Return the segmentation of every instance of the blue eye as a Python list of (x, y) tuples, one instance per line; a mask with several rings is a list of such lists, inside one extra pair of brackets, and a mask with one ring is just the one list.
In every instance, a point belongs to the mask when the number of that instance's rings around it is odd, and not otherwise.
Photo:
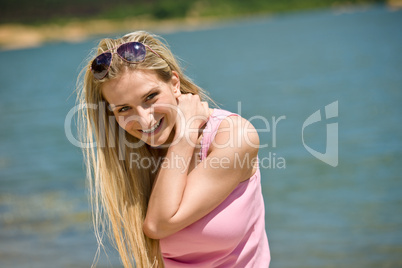
[(118, 110), (120, 113), (123, 112), (124, 112), (130, 109), (130, 107), (126, 106), (123, 107)]
[(153, 93), (151, 94), (146, 97), (146, 101), (153, 99), (156, 95), (157, 96), (158, 93)]

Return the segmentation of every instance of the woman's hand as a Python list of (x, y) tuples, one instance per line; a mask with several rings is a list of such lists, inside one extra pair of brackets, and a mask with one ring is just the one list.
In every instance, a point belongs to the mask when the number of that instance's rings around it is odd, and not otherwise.
[(186, 94), (182, 94), (178, 99), (178, 104), (177, 108), (176, 127), (175, 139), (184, 137), (188, 139), (194, 144), (197, 140), (200, 128), (207, 122), (209, 115), (209, 107), (207, 102), (201, 102), (199, 95)]

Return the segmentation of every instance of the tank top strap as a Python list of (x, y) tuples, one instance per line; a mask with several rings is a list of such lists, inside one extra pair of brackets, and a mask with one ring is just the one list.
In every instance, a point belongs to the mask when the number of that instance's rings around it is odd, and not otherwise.
[(214, 109), (208, 120), (208, 121), (203, 131), (203, 136), (201, 140), (201, 144), (200, 157), (201, 161), (205, 159), (210, 146), (216, 135), (221, 122), (227, 117), (233, 115), (234, 115), (238, 116), (239, 115), (225, 110), (219, 109)]

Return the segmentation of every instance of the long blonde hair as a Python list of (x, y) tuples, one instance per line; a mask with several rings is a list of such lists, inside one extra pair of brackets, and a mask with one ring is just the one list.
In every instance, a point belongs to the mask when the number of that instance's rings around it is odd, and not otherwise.
[[(113, 115), (108, 108), (108, 104), (102, 95), (101, 88), (103, 83), (120, 75), (125, 71), (132, 71), (138, 69), (151, 69), (155, 71), (159, 78), (166, 82), (171, 81), (172, 71), (176, 71), (179, 75), (182, 93), (198, 94), (204, 100), (210, 100), (205, 92), (184, 75), (178, 63), (166, 44), (158, 36), (142, 31), (136, 31), (118, 39), (104, 39), (100, 41), (96, 52), (91, 55), (89, 61), (80, 74), (77, 86), (78, 95), (77, 100), (80, 106), (79, 127), (79, 132), (83, 138), (83, 144), (87, 144), (83, 150), (88, 180), (95, 232), (99, 247), (94, 263), (95, 266), (100, 249), (103, 245), (103, 236), (104, 232), (110, 235), (125, 267), (133, 267), (135, 262), (136, 267), (164, 267), (158, 240), (151, 239), (143, 234), (143, 224), (155, 174), (155, 165), (143, 167), (130, 166), (130, 157), (133, 153), (142, 158), (155, 159), (159, 157), (156, 150), (146, 144), (139, 146), (127, 146), (131, 144), (142, 144), (139, 140), (125, 132), (117, 123)], [(119, 56), (114, 55), (109, 71), (105, 78), (98, 80), (94, 78), (90, 68), (93, 57), (121, 44), (132, 41), (140, 42), (147, 45), (160, 55), (159, 57), (147, 49), (145, 61), (141, 63), (131, 64), (121, 60)], [(157, 160), (150, 163), (159, 163)], [(96, 141), (96, 147), (92, 146)]]

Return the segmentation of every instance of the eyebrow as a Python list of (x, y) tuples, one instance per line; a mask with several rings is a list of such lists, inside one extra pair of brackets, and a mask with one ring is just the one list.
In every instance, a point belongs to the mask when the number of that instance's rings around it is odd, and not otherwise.
[[(111, 104), (109, 105), (112, 110), (113, 110), (119, 107), (129, 106), (129, 104), (123, 104), (115, 105)], [(150, 89), (150, 90), (141, 97), (141, 99), (143, 99), (147, 96), (153, 91), (159, 88), (159, 86), (157, 86)]]

